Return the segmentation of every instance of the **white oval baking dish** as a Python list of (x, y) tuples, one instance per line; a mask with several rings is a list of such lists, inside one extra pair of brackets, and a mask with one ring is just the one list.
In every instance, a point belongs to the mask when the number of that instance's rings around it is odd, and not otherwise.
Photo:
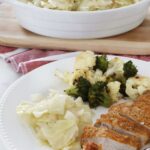
[(108, 37), (124, 33), (133, 29), (140, 25), (143, 21), (146, 15), (148, 8), (150, 4), (150, 0), (143, 0), (135, 4), (125, 7), (114, 9), (99, 11), (84, 11), (86, 12), (77, 11), (73, 12), (71, 11), (53, 10), (41, 8), (23, 3), (16, 0), (9, 0), (12, 4), (14, 8), (16, 16), (21, 26), (28, 30), (41, 35), (52, 37), (68, 39), (84, 39), (101, 38)]

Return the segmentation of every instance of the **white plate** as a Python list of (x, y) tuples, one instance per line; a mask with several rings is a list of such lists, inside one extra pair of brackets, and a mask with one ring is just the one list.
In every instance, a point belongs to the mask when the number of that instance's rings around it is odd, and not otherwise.
[[(70, 58), (68, 59), (62, 60), (52, 63), (51, 63), (33, 71), (21, 78), (12, 85), (6, 92), (2, 98), (0, 105), (0, 132), (2, 136), (4, 144), (8, 150), (44, 150), (49, 149), (49, 148), (45, 146), (40, 144), (40, 143), (33, 134), (30, 129), (23, 124), (21, 122), (16, 114), (16, 107), (20, 102), (24, 100), (28, 100), (30, 95), (40, 92), (41, 93), (47, 93), (48, 89), (52, 88), (55, 89), (62, 91), (66, 86), (67, 85), (63, 84), (61, 80), (54, 76), (54, 72), (57, 68), (63, 71), (67, 70), (72, 71), (74, 62), (74, 58)], [(145, 75), (150, 76), (150, 73), (149, 64), (143, 61), (132, 59), (133, 61), (137, 66), (139, 70), (139, 73)], [(97, 109), (97, 116), (99, 116), (101, 112), (102, 113), (106, 112), (106, 109), (102, 108), (98, 108), (100, 109)], [(126, 61), (130, 59), (127, 58), (122, 58)]]

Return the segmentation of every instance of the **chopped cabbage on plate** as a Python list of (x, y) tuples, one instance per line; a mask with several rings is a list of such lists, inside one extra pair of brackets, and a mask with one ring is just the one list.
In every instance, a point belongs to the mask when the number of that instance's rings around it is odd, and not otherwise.
[(53, 90), (52, 89), (47, 97), (43, 97), (40, 95), (32, 96), (32, 100), (21, 103), (17, 108), (17, 113), (23, 120), (29, 124), (36, 134), (39, 139), (44, 143), (46, 143), (55, 150), (75, 150), (76, 148), (80, 150), (81, 149), (79, 140), (82, 133), (83, 129), (86, 125), (91, 125), (92, 123), (92, 112), (89, 107), (88, 105), (84, 104), (81, 98), (78, 98), (75, 100), (71, 97), (67, 95), (61, 94)]

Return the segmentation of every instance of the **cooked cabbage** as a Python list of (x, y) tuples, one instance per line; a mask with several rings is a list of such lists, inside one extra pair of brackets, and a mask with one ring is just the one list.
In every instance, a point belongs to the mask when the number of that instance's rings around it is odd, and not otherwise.
[(31, 4), (44, 8), (54, 9), (61, 10), (78, 11), (86, 11), (103, 10), (115, 8), (126, 6), (133, 4), (141, 0), (18, 0), (29, 4)]
[(47, 97), (44, 97), (40, 95), (36, 95), (32, 96), (32, 100), (21, 103), (17, 108), (17, 114), (24, 120), (28, 123), (35, 132), (38, 138), (44, 142), (44, 143), (48, 143), (54, 150), (61, 150), (59, 149), (68, 150), (75, 150), (76, 146), (80, 150), (81, 148), (79, 144), (78, 144), (80, 136), (81, 135), (83, 130), (81, 129), (87, 125), (93, 124), (92, 123), (92, 112), (89, 107), (88, 105), (84, 104), (81, 98), (80, 97), (75, 100), (71, 97), (64, 94), (60, 94), (60, 93), (54, 90), (50, 90), (50, 92)]
[(74, 142), (75, 142), (75, 141), (78, 136), (78, 128), (77, 124), (74, 120), (68, 119), (70, 120), (58, 120), (55, 122), (50, 122), (46, 124), (44, 123), (43, 125), (42, 123), (39, 125), (43, 134), (47, 140), (49, 144), (54, 150), (58, 150), (63, 148), (66, 147)]

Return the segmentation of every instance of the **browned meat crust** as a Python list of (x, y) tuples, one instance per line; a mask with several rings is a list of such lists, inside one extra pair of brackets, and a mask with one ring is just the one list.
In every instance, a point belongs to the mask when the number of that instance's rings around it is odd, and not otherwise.
[[(92, 126), (88, 126), (84, 128), (84, 132), (81, 138), (81, 144), (84, 145), (84, 143), (85, 143), (89, 140), (87, 139), (93, 138), (97, 138), (102, 137), (111, 139), (120, 143), (129, 145), (137, 148), (138, 150), (141, 146), (139, 139), (134, 136), (132, 136), (124, 135), (112, 130), (105, 127), (103, 127), (97, 128)], [(101, 144), (100, 142), (99, 144)]]
[(83, 150), (102, 150), (102, 145), (100, 144), (98, 145), (92, 142), (90, 142), (86, 143), (83, 147)]

